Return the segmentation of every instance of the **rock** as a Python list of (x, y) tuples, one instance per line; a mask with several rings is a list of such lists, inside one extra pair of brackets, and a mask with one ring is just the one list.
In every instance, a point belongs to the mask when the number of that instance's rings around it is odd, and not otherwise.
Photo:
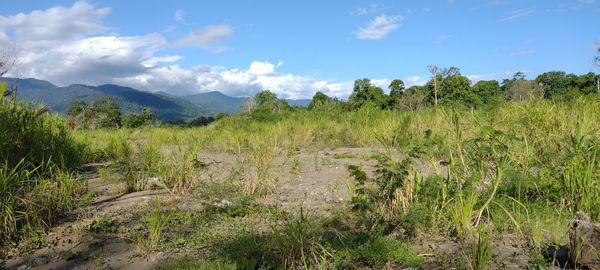
[(582, 212), (576, 212), (576, 218), (570, 222), (569, 237), (570, 242), (569, 247), (569, 256), (572, 261), (587, 267), (592, 270), (600, 270), (600, 223), (593, 223), (589, 216)]
[(220, 208), (225, 208), (230, 207), (233, 203), (225, 199), (223, 199), (218, 203), (215, 205)]

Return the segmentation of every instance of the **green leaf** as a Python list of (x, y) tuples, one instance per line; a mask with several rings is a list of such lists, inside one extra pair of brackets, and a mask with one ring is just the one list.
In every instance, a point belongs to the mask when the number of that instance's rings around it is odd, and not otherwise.
[(7, 83), (5, 82), (1, 82), (0, 80), (0, 102), (2, 102), (4, 95), (6, 91)]

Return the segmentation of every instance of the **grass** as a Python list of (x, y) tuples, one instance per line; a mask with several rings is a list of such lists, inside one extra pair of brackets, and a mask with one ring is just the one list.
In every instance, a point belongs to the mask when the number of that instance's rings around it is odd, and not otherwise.
[[(143, 255), (165, 249), (185, 256), (160, 267), (180, 269), (254, 269), (258, 268), (343, 269), (397, 267), (417, 267), (432, 260), (439, 265), (480, 269), (499, 263), (497, 243), (502, 237), (514, 238), (514, 246), (533, 261), (538, 259), (547, 245), (565, 245), (569, 221), (576, 211), (584, 211), (597, 220), (599, 216), (600, 140), (600, 99), (588, 97), (566, 102), (535, 100), (524, 103), (506, 102), (491, 110), (444, 107), (425, 107), (410, 113), (364, 108), (355, 111), (284, 111), (271, 118), (259, 119), (243, 115), (234, 115), (202, 128), (158, 127), (139, 129), (103, 130), (79, 130), (72, 134), (74, 145), (86, 145), (83, 159), (92, 162), (108, 161), (111, 165), (104, 174), (126, 184), (128, 193), (150, 188), (149, 182), (154, 181), (178, 197), (192, 198), (201, 203), (201, 208), (179, 209), (170, 206), (155, 206), (143, 219), (142, 233), (137, 240)], [(313, 168), (313, 164), (301, 164), (300, 152), (314, 153), (314, 170), (318, 172), (328, 169), (318, 154), (336, 147), (366, 147), (381, 153), (367, 159), (369, 165), (354, 164), (350, 166), (352, 200), (327, 216), (315, 215), (306, 210), (288, 213), (279, 208), (262, 206), (259, 199), (277, 191), (280, 164), (289, 165), (289, 173), (299, 175)], [(0, 190), (4, 209), (1, 217), (3, 237), (13, 237), (18, 231), (15, 221), (23, 211), (28, 212), (27, 221), (34, 226), (48, 227), (57, 220), (55, 209), (67, 212), (77, 206), (76, 200), (68, 199), (81, 192), (75, 183), (76, 176), (60, 162), (51, 170), (17, 162), (0, 167)], [(206, 178), (202, 152), (226, 153), (234, 158), (227, 167), (231, 179), (222, 182), (198, 181)], [(462, 254), (452, 254), (455, 259), (447, 260), (418, 255), (437, 251), (419, 247), (417, 243), (432, 241), (433, 235), (462, 248)], [(348, 152), (335, 154), (331, 158), (338, 163), (352, 160), (361, 155)], [(49, 206), (33, 211), (33, 205)], [(52, 171), (38, 176), (37, 170)], [(23, 183), (12, 187), (16, 178)], [(99, 219), (98, 228), (106, 227)]]
[(65, 216), (80, 203), (79, 197), (85, 193), (86, 183), (79, 180), (73, 172), (83, 161), (86, 150), (85, 146), (74, 139), (65, 122), (59, 115), (49, 114), (42, 109), (37, 109), (18, 103), (4, 101), (0, 97), (0, 258), (5, 252), (7, 247), (18, 242), (32, 232), (40, 230), (46, 230), (57, 223), (61, 217)]
[(162, 208), (160, 201), (155, 201), (153, 209), (143, 217), (145, 231), (143, 235), (138, 236), (137, 240), (139, 249), (142, 254), (147, 254), (156, 250), (162, 237), (164, 228), (171, 218), (170, 213), (166, 213)]

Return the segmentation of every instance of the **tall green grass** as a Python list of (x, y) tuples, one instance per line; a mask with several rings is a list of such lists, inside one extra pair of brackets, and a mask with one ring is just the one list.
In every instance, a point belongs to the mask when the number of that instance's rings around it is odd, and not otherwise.
[(73, 172), (84, 160), (85, 146), (75, 140), (63, 119), (57, 115), (48, 113), (42, 109), (37, 109), (18, 103), (0, 101), (0, 244), (0, 251), (10, 243), (18, 241), (23, 235), (24, 228), (37, 229), (46, 229), (53, 225), (63, 216), (69, 213), (77, 204), (77, 199), (85, 190), (84, 181), (78, 181)]

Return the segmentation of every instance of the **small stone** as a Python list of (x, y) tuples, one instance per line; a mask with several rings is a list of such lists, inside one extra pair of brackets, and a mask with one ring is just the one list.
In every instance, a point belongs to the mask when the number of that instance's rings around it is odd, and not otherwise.
[(224, 208), (230, 207), (233, 203), (231, 201), (224, 199), (223, 199), (218, 203), (216, 205), (217, 207)]

